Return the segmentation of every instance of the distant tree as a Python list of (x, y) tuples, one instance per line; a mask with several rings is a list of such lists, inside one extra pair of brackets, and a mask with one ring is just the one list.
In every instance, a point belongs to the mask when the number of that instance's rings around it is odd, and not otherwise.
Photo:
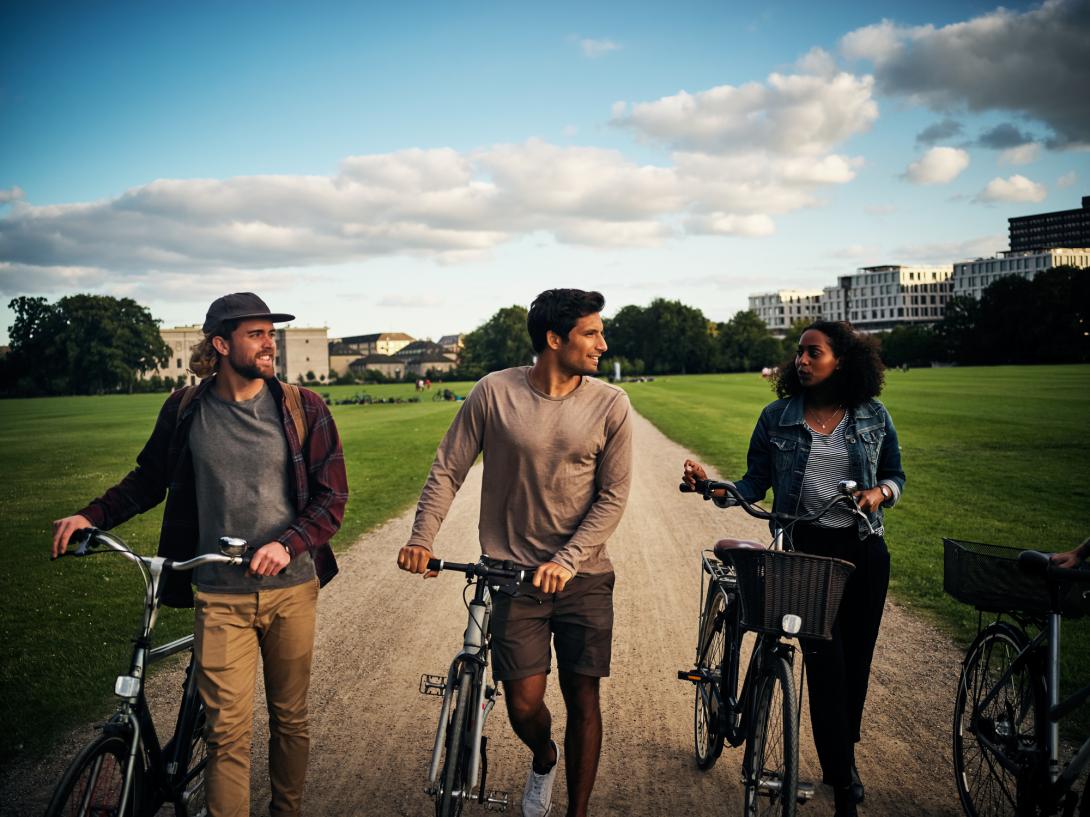
[(8, 304), (15, 314), (15, 321), (9, 329), (11, 350), (4, 375), (5, 389), (22, 394), (93, 394), (118, 391), (132, 391), (138, 376), (167, 364), (171, 349), (160, 337), (158, 323), (146, 309), (131, 299), (97, 295), (80, 294), (62, 298), (52, 306), (43, 298), (18, 297)]
[(1090, 270), (1065, 265), (1041, 272), (1033, 280), (1032, 308), (1034, 313), (1030, 333), (1036, 359), (1041, 362), (1090, 362)]
[(650, 373), (695, 373), (709, 371), (713, 368), (715, 348), (708, 321), (700, 310), (675, 301), (656, 299), (647, 307), (624, 306), (606, 325), (606, 340), (610, 347), (609, 355), (626, 358), (631, 361), (642, 360)]
[(514, 366), (530, 364), (534, 355), (526, 325), (527, 310), (518, 304), (499, 310), (482, 325), (465, 336), (459, 369), (459, 376), (474, 380), (487, 373)]
[(906, 364), (913, 367), (929, 366), (932, 361), (943, 359), (943, 352), (941, 338), (935, 329), (928, 325), (915, 324), (898, 326), (888, 332), (879, 334), (883, 362), (889, 367), (898, 367)]
[(954, 296), (948, 300), (944, 310), (944, 317), (935, 327), (941, 358), (950, 361), (965, 364), (978, 362), (979, 353), (976, 332), (976, 325), (980, 314), (981, 304), (977, 299), (969, 296)]
[(758, 371), (766, 366), (774, 366), (781, 362), (782, 352), (782, 343), (772, 336), (763, 320), (752, 310), (738, 311), (728, 322), (718, 324), (717, 339), (719, 346), (719, 365), (722, 370), (734, 372), (745, 371)]
[(778, 363), (793, 359), (796, 353), (799, 341), (805, 329), (813, 323), (817, 319), (810, 317), (796, 319), (787, 330), (785, 335), (781, 342), (781, 357)]

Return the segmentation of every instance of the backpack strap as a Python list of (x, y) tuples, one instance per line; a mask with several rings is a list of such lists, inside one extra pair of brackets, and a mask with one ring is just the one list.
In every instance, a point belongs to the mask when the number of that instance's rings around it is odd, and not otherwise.
[(308, 430), (305, 413), (303, 407), (300, 387), (289, 383), (281, 383), (285, 396), (285, 407), (294, 424), (301, 447), (305, 446)]
[(183, 393), (181, 398), (176, 416), (176, 425), (180, 423), (182, 415), (193, 398), (197, 387), (194, 385), (189, 385), (182, 388)]

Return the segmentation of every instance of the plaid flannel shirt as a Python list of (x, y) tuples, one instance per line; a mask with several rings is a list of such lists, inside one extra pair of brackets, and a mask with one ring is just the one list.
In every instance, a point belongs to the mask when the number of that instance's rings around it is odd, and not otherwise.
[[(99, 528), (110, 529), (166, 500), (158, 552), (159, 556), (179, 560), (196, 556), (199, 533), (194, 471), (187, 436), (200, 400), (213, 381), (209, 378), (200, 384), (180, 418), (181, 389), (167, 398), (160, 411), (153, 432), (137, 458), (137, 466), (116, 485), (78, 512)], [(294, 555), (310, 551), (322, 587), (339, 571), (329, 541), (341, 524), (349, 490), (341, 443), (333, 420), (321, 397), (308, 389), (300, 389), (307, 430), (305, 451), (284, 402), (284, 391), (278, 379), (265, 381), (281, 407), (281, 418), (291, 457), (291, 486), (297, 517), (278, 538)], [(170, 572), (165, 574), (161, 601), (171, 607), (192, 607), (193, 601), (189, 575)]]

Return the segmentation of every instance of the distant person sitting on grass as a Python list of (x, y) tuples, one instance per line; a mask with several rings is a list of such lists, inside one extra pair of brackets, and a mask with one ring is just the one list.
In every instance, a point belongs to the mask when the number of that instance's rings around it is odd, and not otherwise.
[(52, 556), (64, 553), (73, 533), (87, 527), (110, 529), (166, 500), (158, 555), (177, 560), (219, 551), (218, 538), (227, 535), (246, 539), (256, 547), (247, 571), (218, 564), (197, 569), (195, 597), (186, 574), (171, 573), (164, 579), (163, 602), (171, 607), (196, 607), (194, 651), (198, 690), (208, 712), (206, 794), (208, 817), (248, 817), (250, 813), (250, 766), (255, 678), (260, 652), (270, 718), (269, 771), (271, 794), (269, 817), (299, 816), (309, 750), (307, 695), (310, 681), (318, 589), (338, 572), (329, 541), (340, 526), (347, 498), (347, 480), (340, 439), (329, 411), (318, 393), (280, 382), (275, 376), (276, 322), (294, 320), (292, 315), (272, 313), (254, 293), (237, 293), (218, 298), (209, 308), (203, 328), (204, 338), (194, 349), (189, 368), (204, 380), (198, 385), (179, 390), (167, 399), (132, 472), (77, 514), (53, 522)]

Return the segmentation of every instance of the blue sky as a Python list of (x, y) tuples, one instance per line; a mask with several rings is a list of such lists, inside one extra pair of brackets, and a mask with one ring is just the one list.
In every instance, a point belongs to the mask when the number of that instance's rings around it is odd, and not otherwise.
[(860, 266), (890, 263), (948, 263), (1005, 249), (1008, 216), (1075, 207), (1090, 190), (1090, 1), (1061, 0), (1043, 4), (939, 3), (400, 4), (154, 3), (1, 3), (0, 19), (0, 343), (6, 338), (12, 296), (98, 292), (135, 297), (167, 325), (199, 322), (210, 299), (223, 292), (251, 288), (305, 325), (328, 325), (332, 335), (395, 330), (428, 337), (471, 329), (502, 305), (527, 302), (546, 286), (576, 286), (604, 291), (608, 312), (661, 295), (699, 306), (715, 321), (746, 307), (747, 294), (784, 287), (819, 288)]

